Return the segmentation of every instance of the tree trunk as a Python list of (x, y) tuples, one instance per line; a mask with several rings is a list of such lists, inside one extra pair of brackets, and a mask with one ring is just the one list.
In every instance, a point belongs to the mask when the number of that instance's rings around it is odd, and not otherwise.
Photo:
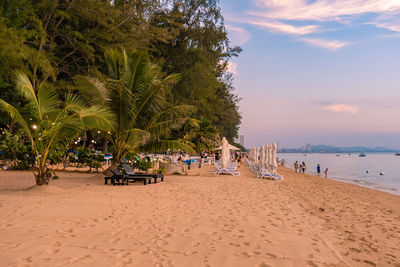
[[(36, 180), (36, 184), (40, 186), (43, 185), (48, 184), (51, 177), (51, 171), (50, 173), (46, 166), (41, 166), (39, 167), (35, 167), (33, 172)], [(37, 173), (34, 172), (37, 171)]]

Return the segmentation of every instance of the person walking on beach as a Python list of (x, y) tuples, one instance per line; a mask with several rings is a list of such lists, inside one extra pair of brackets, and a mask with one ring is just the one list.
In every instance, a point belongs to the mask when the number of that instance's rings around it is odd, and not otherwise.
[(319, 177), (321, 172), (320, 164), (317, 164), (317, 173)]
[(328, 168), (326, 168), (324, 172), (325, 174), (325, 178), (327, 178)]
[(306, 166), (305, 162), (302, 162), (301, 167), (301, 169), (304, 175), (306, 167)]
[(298, 161), (295, 161), (294, 166), (295, 171), (297, 174), (297, 170), (299, 166), (298, 165)]

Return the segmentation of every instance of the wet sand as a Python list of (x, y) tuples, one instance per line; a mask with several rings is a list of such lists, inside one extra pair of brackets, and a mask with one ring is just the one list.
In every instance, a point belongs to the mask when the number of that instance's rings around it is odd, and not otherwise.
[(192, 170), (188, 176), (167, 176), (165, 182), (145, 186), (141, 183), (119, 186), (104, 185), (102, 174), (88, 174), (59, 172), (60, 180), (51, 181), (49, 186), (36, 187), (32, 172), (0, 171), (0, 252), (1, 266), (376, 266), (400, 266), (400, 197), (379, 191), (308, 175), (297, 174), (291, 170), (282, 168), (278, 171), (285, 177), (283, 183), (257, 179), (245, 166), (241, 168), (241, 176), (215, 176), (211, 173), (212, 167)]

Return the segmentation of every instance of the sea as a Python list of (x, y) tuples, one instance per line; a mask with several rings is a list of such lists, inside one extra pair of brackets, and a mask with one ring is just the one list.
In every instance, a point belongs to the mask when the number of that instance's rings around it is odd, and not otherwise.
[(366, 157), (359, 157), (359, 153), (345, 153), (341, 154), (331, 153), (276, 153), (279, 160), (284, 159), (287, 167), (294, 169), (294, 163), (296, 160), (300, 163), (305, 162), (306, 166), (306, 173), (317, 175), (317, 164), (321, 165), (321, 177), (324, 177), (324, 170), (328, 167), (328, 178), (331, 179), (354, 184), (386, 192), (393, 194), (400, 195), (400, 156), (397, 156), (393, 153), (365, 153)]

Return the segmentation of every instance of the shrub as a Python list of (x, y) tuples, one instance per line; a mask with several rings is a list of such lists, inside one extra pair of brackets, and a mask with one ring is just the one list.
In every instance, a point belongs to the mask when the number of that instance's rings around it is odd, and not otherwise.
[(151, 167), (152, 169), (152, 162), (145, 158), (141, 159), (136, 159), (134, 165), (134, 167), (144, 171), (147, 172)]

